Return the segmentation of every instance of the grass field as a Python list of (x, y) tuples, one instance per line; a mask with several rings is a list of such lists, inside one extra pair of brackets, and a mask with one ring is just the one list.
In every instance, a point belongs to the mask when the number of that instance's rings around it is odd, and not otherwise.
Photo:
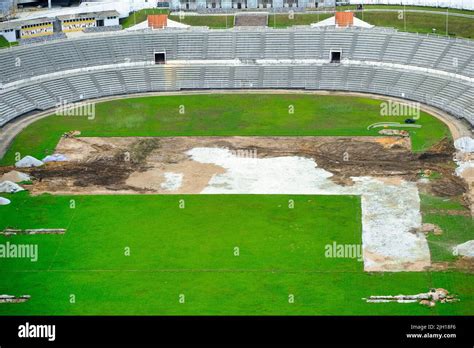
[[(345, 196), (289, 196), (283, 195), (261, 196), (232, 195), (188, 196), (48, 196), (30, 197), (26, 192), (11, 197), (13, 204), (0, 209), (0, 227), (68, 227), (64, 236), (30, 236), (2, 237), (2, 243), (38, 243), (39, 257), (37, 262), (21, 259), (0, 260), (0, 293), (29, 294), (33, 298), (25, 304), (9, 304), (0, 306), (0, 314), (62, 315), (67, 314), (162, 314), (166, 315), (187, 314), (200, 315), (221, 314), (354, 315), (400, 315), (472, 314), (474, 309), (474, 275), (453, 272), (437, 273), (403, 273), (367, 274), (362, 271), (362, 263), (354, 259), (325, 258), (325, 245), (333, 243), (361, 244), (361, 214), (359, 197)], [(446, 288), (461, 295), (462, 302), (428, 309), (417, 304), (367, 304), (361, 298), (376, 294), (419, 293), (433, 286)], [(294, 209), (288, 209), (288, 199), (296, 201)], [(182, 198), (186, 208), (180, 209), (177, 202)], [(234, 256), (234, 247), (239, 247), (240, 256)], [(130, 256), (125, 256), (125, 247), (130, 247)], [(288, 300), (291, 293), (296, 301), (290, 304)], [(75, 199), (75, 209), (70, 208), (71, 199)], [(184, 295), (185, 303), (179, 303), (180, 295)], [(75, 303), (70, 303), (71, 294), (75, 296)]]
[(18, 45), (18, 42), (15, 42), (11, 43), (6, 40), (3, 36), (0, 36), (0, 49), (3, 48), (7, 48), (11, 46), (15, 46)]
[[(435, 33), (441, 35), (446, 35), (446, 16), (439, 14), (405, 12), (405, 18), (400, 18), (398, 12), (384, 12), (365, 12), (356, 14), (357, 17), (376, 26), (388, 27), (392, 27), (402, 31), (417, 33)], [(268, 18), (268, 26), (275, 28), (284, 28), (296, 25), (309, 25), (325, 19), (331, 17), (333, 14), (317, 13), (307, 13), (305, 14), (294, 14), (292, 17), (287, 14), (270, 14)], [(207, 26), (218, 29), (233, 27), (234, 20), (233, 16), (186, 16), (181, 19), (177, 16), (170, 16), (169, 18), (175, 21), (194, 26)], [(460, 37), (474, 39), (474, 20), (470, 18), (466, 18), (454, 16), (450, 16), (448, 23), (448, 32), (450, 36)], [(474, 15), (474, 11), (463, 11), (467, 14)], [(435, 12), (443, 11), (439, 9)]]
[[(80, 130), (83, 136), (169, 136), (192, 135), (222, 136), (239, 135), (285, 136), (304, 135), (358, 136), (377, 135), (380, 128), (367, 131), (367, 126), (373, 123), (386, 121), (403, 122), (406, 117), (396, 117), (380, 116), (380, 100), (357, 97), (302, 95), (264, 95), (252, 94), (243, 96), (236, 94), (216, 95), (207, 95), (169, 96), (125, 99), (96, 104), (96, 117), (92, 120), (82, 117), (52, 116), (38, 121), (23, 131), (14, 141), (8, 152), (0, 162), (0, 165), (14, 164), (17, 153), (23, 156), (30, 155), (40, 158), (52, 153), (62, 134), (72, 130)], [(422, 111), (419, 123), (423, 128), (411, 130), (413, 151), (423, 151), (444, 137), (449, 137), (449, 131), (445, 124)], [(289, 105), (294, 106), (294, 114), (289, 113)], [(180, 106), (184, 106), (184, 114), (180, 114)]]
[(270, 15), (268, 19), (268, 26), (275, 28), (281, 28), (290, 27), (296, 25), (309, 25), (323, 20), (333, 16), (332, 14), (325, 14), (323, 13), (319, 14), (309, 13), (307, 14), (295, 14), (292, 16), (290, 16), (283, 14)]
[[(446, 16), (434, 14), (420, 13), (413, 13), (407, 12), (405, 20), (398, 17), (398, 13), (394, 12), (367, 12), (363, 13), (358, 13), (357, 17), (376, 26), (382, 26), (393, 27), (401, 31), (424, 33), (434, 33), (441, 35), (446, 35)], [(448, 24), (448, 35), (453, 36), (474, 39), (474, 19), (450, 16)]]
[[(397, 10), (401, 10), (406, 9), (407, 11), (412, 10), (432, 11), (441, 12), (446, 12), (448, 9), (440, 7), (416, 6), (411, 6), (389, 5), (364, 5), (364, 9), (368, 9), (372, 10), (376, 9)], [(449, 13), (459, 13), (469, 15), (474, 15), (474, 11), (468, 10), (453, 9), (449, 9)], [(357, 6), (355, 5), (346, 5), (342, 6), (337, 6), (337, 10), (355, 10)]]
[(445, 261), (453, 261), (457, 258), (452, 255), (452, 248), (455, 246), (473, 238), (474, 225), (474, 221), (471, 216), (453, 215), (449, 215), (442, 212), (452, 210), (463, 212), (468, 211), (459, 202), (445, 198), (434, 197), (430, 196), (421, 196), (422, 211), (425, 211), (424, 218), (424, 222), (436, 224), (442, 228), (443, 234), (439, 236), (429, 235), (428, 239), (431, 251), (432, 261), (440, 262)]
[(193, 26), (207, 26), (210, 28), (217, 29), (232, 28), (234, 25), (234, 15), (210, 16), (189, 16), (185, 15), (184, 18), (180, 18), (180, 16), (172, 15), (168, 18), (174, 21)]
[[(4, 196), (12, 200), (12, 204), (0, 208), (0, 228), (68, 228), (65, 235), (20, 236), (0, 237), (0, 244), (38, 244), (38, 262), (27, 259), (0, 259), (0, 294), (31, 295), (31, 300), (22, 304), (1, 304), (0, 315), (118, 315), (466, 315), (474, 314), (474, 275), (460, 272), (365, 273), (361, 262), (353, 258), (330, 258), (325, 256), (326, 246), (331, 243), (361, 245), (361, 202), (358, 196), (268, 195), (183, 195), (31, 196), (26, 192)], [(51, 116), (30, 125), (15, 140), (2, 162), (12, 164), (16, 152), (40, 157), (52, 152), (62, 133), (79, 129), (84, 136), (266, 135), (377, 135), (377, 130), (367, 130), (368, 124), (388, 120), (380, 114), (380, 101), (368, 98), (306, 95), (249, 95), (228, 94), (131, 98), (97, 104), (95, 118)], [(416, 294), (433, 287), (442, 287), (459, 296), (462, 302), (428, 308), (416, 304), (368, 304), (361, 299), (371, 295)], [(419, 122), (423, 127), (411, 132), (414, 150), (422, 151), (449, 134), (447, 127), (433, 116), (423, 113)], [(449, 249), (436, 247), (440, 243), (464, 241), (472, 230), (472, 222), (443, 219), (438, 222), (449, 233), (429, 241), (437, 261), (447, 258)], [(458, 203), (426, 196), (422, 198), (423, 209), (462, 209)], [(403, 121), (404, 117), (389, 117), (389, 121)], [(288, 207), (289, 199), (296, 201), (293, 210)], [(294, 115), (288, 112), (289, 105), (294, 106)], [(179, 207), (180, 200), (184, 200), (184, 210)], [(294, 303), (289, 302), (289, 295), (294, 295)]]

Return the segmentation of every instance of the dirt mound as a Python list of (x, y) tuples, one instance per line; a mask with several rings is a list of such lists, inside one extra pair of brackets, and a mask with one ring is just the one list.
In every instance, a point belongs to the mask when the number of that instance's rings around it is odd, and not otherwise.
[(52, 162), (63, 162), (68, 161), (68, 159), (65, 155), (59, 154), (52, 154), (54, 155), (49, 155), (45, 157), (42, 161), (45, 163)]
[(130, 161), (137, 163), (143, 163), (146, 159), (152, 152), (160, 147), (160, 142), (159, 138), (145, 138), (143, 139), (139, 139), (134, 143), (130, 146), (129, 156), (130, 154)]
[(25, 190), (22, 187), (13, 182), (9, 181), (2, 181), (4, 182), (0, 182), (0, 192), (7, 193), (14, 193)]
[(441, 178), (442, 179), (435, 180), (431, 182), (431, 191), (435, 196), (444, 197), (450, 197), (457, 196), (461, 195), (467, 191), (467, 183), (463, 179), (453, 175), (449, 175), (449, 176)]
[(453, 154), (456, 150), (451, 140), (445, 137), (437, 143), (431, 146), (426, 152), (429, 153), (438, 153), (449, 154)]
[(21, 168), (39, 167), (43, 165), (44, 165), (44, 163), (34, 157), (30, 156), (26, 156), (17, 162), (15, 164), (16, 167)]
[(31, 179), (29, 175), (24, 173), (22, 173), (14, 170), (4, 174), (0, 179), (0, 181), (9, 181), (17, 183), (19, 182), (26, 181), (30, 181)]
[(443, 232), (441, 228), (437, 225), (430, 223), (423, 223), (420, 228), (419, 231), (419, 232), (426, 233), (424, 234), (432, 233), (435, 235), (441, 235)]

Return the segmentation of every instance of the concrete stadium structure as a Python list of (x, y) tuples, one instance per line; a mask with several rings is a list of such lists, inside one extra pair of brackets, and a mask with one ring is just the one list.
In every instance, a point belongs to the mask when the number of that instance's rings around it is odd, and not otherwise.
[(14, 0), (0, 0), (0, 18), (4, 15), (5, 15), (12, 10), (12, 9), (15, 4)]
[(174, 10), (188, 10), (211, 9), (268, 9), (273, 8), (277, 9), (282, 8), (304, 8), (327, 7), (335, 7), (335, 0), (170, 0), (170, 8)]
[(5, 49), (0, 52), (0, 126), (26, 113), (53, 108), (60, 102), (74, 102), (107, 96), (158, 91), (177, 91), (187, 89), (294, 89), (351, 91), (372, 93), (403, 98), (434, 106), (474, 125), (474, 41), (405, 33), (387, 29), (349, 29), (294, 27), (287, 29), (240, 29), (212, 30), (206, 28), (174, 29), (155, 31), (106, 34)]

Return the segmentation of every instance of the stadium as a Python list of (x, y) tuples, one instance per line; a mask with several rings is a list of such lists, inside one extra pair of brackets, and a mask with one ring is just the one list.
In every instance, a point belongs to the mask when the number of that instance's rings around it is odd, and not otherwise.
[[(212, 4), (200, 12), (185, 14), (173, 12), (177, 9), (197, 11), (172, 0), (169, 13), (153, 11), (135, 31), (124, 27), (133, 14), (116, 24), (122, 9), (70, 13), (0, 22), (0, 31), (17, 32), (18, 43), (0, 48), (0, 315), (421, 315), (474, 315), (474, 140), (474, 42), (469, 34), (412, 32), (378, 24), (370, 25), (370, 11), (362, 21), (362, 8), (326, 8), (320, 13), (300, 13), (312, 22), (317, 14), (323, 24), (271, 27), (276, 17), (255, 2), (255, 12), (241, 12), (242, 6), (228, 6), (234, 27), (214, 28), (201, 22), (226, 20)], [(451, 21), (474, 21), (474, 12), (461, 1), (453, 1)], [(201, 18), (199, 27), (178, 18)], [(287, 16), (291, 7), (282, 5), (277, 16)], [(364, 1), (351, 1), (350, 5), (364, 5)]]

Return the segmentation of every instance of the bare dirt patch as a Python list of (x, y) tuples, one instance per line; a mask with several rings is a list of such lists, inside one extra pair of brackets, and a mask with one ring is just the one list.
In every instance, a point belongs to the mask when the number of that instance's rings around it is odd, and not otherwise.
[[(35, 178), (31, 191), (34, 195), (46, 192), (66, 194), (147, 193), (199, 193), (214, 175), (222, 173), (222, 168), (216, 165), (200, 163), (192, 160), (186, 153), (190, 149), (198, 147), (225, 148), (240, 156), (254, 156), (258, 158), (296, 156), (314, 159), (318, 166), (334, 174), (331, 180), (341, 185), (353, 185), (351, 177), (367, 176), (380, 177), (390, 181), (417, 181), (420, 171), (429, 170), (442, 173), (442, 179), (430, 181), (426, 190), (439, 196), (457, 196), (465, 192), (467, 187), (464, 181), (453, 174), (452, 157), (454, 149), (446, 139), (425, 153), (415, 154), (410, 151), (410, 139), (405, 137), (387, 136), (385, 137), (164, 137), (160, 138), (144, 137), (116, 137), (104, 138), (66, 137), (61, 139), (55, 151), (64, 155), (71, 161), (59, 163), (49, 163), (43, 167), (26, 170)], [(174, 191), (162, 187), (166, 180), (165, 173), (183, 173), (182, 185)]]
[(450, 261), (438, 262), (433, 262), (429, 270), (438, 271), (443, 271), (454, 270), (461, 271), (469, 273), (474, 273), (474, 258), (464, 257), (458, 257), (455, 261), (449, 262)]

